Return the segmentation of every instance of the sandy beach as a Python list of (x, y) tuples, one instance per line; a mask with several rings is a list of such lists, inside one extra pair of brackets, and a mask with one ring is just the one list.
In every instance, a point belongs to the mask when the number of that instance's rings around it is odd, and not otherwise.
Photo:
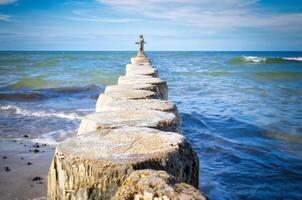
[(24, 140), (0, 140), (0, 160), (1, 158), (0, 167), (1, 168), (0, 175), (0, 200), (17, 199), (42, 199), (46, 196), (47, 190), (47, 175), (48, 171), (51, 161), (54, 150), (54, 148), (44, 144), (34, 143)]

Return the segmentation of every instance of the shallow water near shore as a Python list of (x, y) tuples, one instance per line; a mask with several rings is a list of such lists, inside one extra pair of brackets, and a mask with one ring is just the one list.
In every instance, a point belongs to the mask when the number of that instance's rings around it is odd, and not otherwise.
[[(201, 163), (200, 184), (203, 192), (211, 199), (302, 199), (302, 52), (147, 52), (158, 70), (161, 78), (168, 82), (169, 90), (169, 99), (177, 104), (183, 120), (183, 132), (198, 154)], [(119, 76), (124, 73), (126, 65), (135, 52), (0, 52), (0, 139), (23, 140), (46, 143), (53, 145), (76, 132), (82, 116), (93, 112), (97, 98), (107, 85), (115, 84)]]

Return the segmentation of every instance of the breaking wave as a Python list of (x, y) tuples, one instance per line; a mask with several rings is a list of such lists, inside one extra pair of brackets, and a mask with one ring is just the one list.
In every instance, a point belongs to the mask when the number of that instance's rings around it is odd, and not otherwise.
[(302, 74), (301, 72), (297, 72), (279, 71), (268, 71), (266, 72), (255, 72), (255, 75), (263, 79), (271, 80), (275, 79), (276, 80), (285, 80), (302, 79)]
[(248, 56), (239, 56), (241, 57), (236, 57), (230, 60), (229, 62), (232, 64), (243, 64), (247, 63), (264, 64), (277, 64), (281, 63), (298, 62), (302, 62), (302, 57), (266, 57)]
[(17, 89), (17, 90), (8, 91), (5, 89), (10, 88), (11, 88), (11, 85), (10, 85), (3, 88), (5, 90), (0, 92), (0, 99), (2, 100), (15, 101), (24, 101), (39, 100), (50, 99), (48, 98), (58, 97), (62, 95), (69, 95), (86, 92), (94, 93), (101, 92), (101, 87), (95, 85), (79, 86), (62, 87), (56, 88), (37, 89), (33, 90), (21, 90)]
[(39, 90), (41, 91), (49, 93), (58, 94), (71, 94), (84, 92), (93, 91), (97, 91), (101, 88), (95, 85), (88, 85), (86, 86), (74, 86), (66, 87), (52, 88)]
[(29, 110), (17, 107), (17, 106), (10, 105), (6, 105), (4, 106), (0, 106), (0, 111), (3, 112), (10, 112), (16, 114), (25, 116), (42, 117), (50, 117), (61, 118), (71, 120), (80, 120), (81, 118), (81, 116), (76, 113), (71, 113), (55, 112), (39, 110)]
[(3, 92), (5, 93), (0, 93), (0, 99), (3, 100), (8, 100), (23, 101), (34, 100), (38, 100), (47, 99), (49, 97), (48, 95), (37, 92)]
[(58, 144), (58, 142), (62, 141), (68, 137), (72, 136), (76, 131), (76, 129), (72, 129), (70, 130), (64, 130), (52, 131), (48, 133), (44, 134), (38, 138), (32, 139), (32, 142), (34, 142), (46, 144), (53, 146), (54, 146)]
[(49, 79), (38, 77), (31, 77), (27, 78), (23, 78), (13, 83), (11, 83), (5, 86), (5, 88), (12, 89), (27, 89), (32, 90), (51, 89), (59, 91), (60, 89), (58, 88), (63, 88), (62, 90), (82, 90), (76, 88), (81, 88), (84, 86), (77, 86), (75, 85), (83, 84), (87, 84), (87, 85), (83, 87), (90, 87), (89, 89), (92, 87), (96, 88), (98, 84), (104, 84), (115, 83), (117, 79), (118, 78), (99, 77), (93, 78), (86, 80), (59, 80)]
[(302, 62), (302, 57), (287, 57), (282, 59), (295, 61)]
[(47, 80), (42, 78), (36, 77), (32, 77), (34, 78), (24, 78), (8, 86), (9, 88), (16, 89), (38, 89), (55, 88), (60, 87), (64, 82), (60, 80)]

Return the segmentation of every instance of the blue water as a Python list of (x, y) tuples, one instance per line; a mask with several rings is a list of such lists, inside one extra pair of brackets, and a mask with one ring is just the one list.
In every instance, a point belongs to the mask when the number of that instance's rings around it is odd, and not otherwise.
[[(198, 154), (201, 166), (200, 180), (202, 191), (211, 199), (302, 199), (302, 52), (149, 52), (148, 54), (159, 71), (161, 78), (168, 82), (169, 90), (169, 99), (176, 102), (182, 117), (184, 133)], [(134, 52), (0, 52), (0, 139), (22, 138), (25, 133), (33, 140), (55, 143), (73, 134), (78, 128), (81, 116), (93, 112), (98, 94), (108, 85), (116, 83), (117, 79), (125, 70), (125, 66)]]

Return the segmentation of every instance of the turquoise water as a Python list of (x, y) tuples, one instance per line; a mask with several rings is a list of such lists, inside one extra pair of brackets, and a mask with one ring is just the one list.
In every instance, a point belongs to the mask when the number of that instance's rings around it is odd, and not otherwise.
[[(159, 71), (161, 78), (168, 82), (169, 90), (169, 99), (176, 102), (182, 117), (184, 133), (197, 152), (201, 163), (200, 181), (202, 190), (212, 199), (302, 199), (302, 56), (302, 52), (147, 52)], [(81, 116), (93, 112), (97, 97), (107, 85), (115, 84), (119, 76), (125, 72), (125, 66), (134, 52), (0, 52), (0, 138), (5, 139), (23, 138), (24, 133), (29, 135), (31, 140), (55, 143), (73, 134), (78, 128)]]

